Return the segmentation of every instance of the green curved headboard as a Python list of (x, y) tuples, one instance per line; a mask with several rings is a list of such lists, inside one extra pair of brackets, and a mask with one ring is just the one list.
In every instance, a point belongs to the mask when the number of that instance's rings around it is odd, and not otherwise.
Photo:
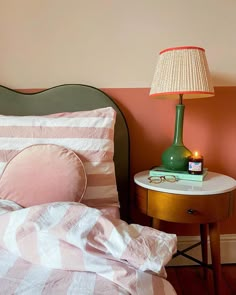
[(127, 125), (124, 117), (121, 111), (114, 101), (109, 96), (99, 89), (87, 85), (77, 84), (67, 84), (54, 87), (35, 93), (22, 93), (0, 85), (0, 114), (7, 115), (15, 115), (19, 116), (24, 115), (43, 115), (61, 112), (70, 112), (95, 109), (110, 106), (116, 110), (117, 114), (115, 128), (115, 148), (114, 159), (116, 172), (117, 184), (121, 207), (120, 211), (122, 219), (129, 221), (129, 137)]

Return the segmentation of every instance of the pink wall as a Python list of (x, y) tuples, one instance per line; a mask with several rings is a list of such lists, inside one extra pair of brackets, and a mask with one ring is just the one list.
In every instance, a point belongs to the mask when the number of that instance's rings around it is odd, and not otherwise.
[[(236, 179), (236, 87), (216, 87), (214, 97), (202, 99), (185, 100), (184, 137), (184, 144), (191, 150), (197, 150), (201, 152), (204, 157), (205, 165), (209, 170), (226, 174)], [(159, 165), (162, 152), (166, 148), (172, 143), (173, 137), (175, 118), (175, 110), (176, 100), (164, 100), (149, 97), (149, 88), (107, 88), (103, 91), (112, 96), (124, 113), (129, 127), (131, 148), (130, 154), (131, 160), (131, 179), (136, 172), (148, 169), (154, 165)], [(175, 231), (179, 234), (196, 234), (196, 228), (192, 226), (182, 226), (171, 224), (166, 227), (166, 230)], [(234, 216), (222, 224), (222, 233), (236, 233), (236, 209)], [(138, 221), (145, 223), (146, 219), (133, 210), (133, 214)]]

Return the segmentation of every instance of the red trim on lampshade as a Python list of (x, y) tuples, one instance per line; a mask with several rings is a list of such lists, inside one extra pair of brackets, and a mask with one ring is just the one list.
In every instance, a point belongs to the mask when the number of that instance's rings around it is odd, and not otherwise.
[(205, 49), (200, 47), (194, 46), (183, 46), (181, 47), (174, 47), (165, 49), (159, 52), (161, 53), (158, 54), (161, 54), (168, 51), (175, 50), (190, 49), (197, 49), (205, 52)]
[(213, 94), (214, 96), (214, 92), (197, 91), (177, 91), (175, 92), (169, 92), (153, 93), (149, 95), (152, 96), (167, 95), (176, 94)]

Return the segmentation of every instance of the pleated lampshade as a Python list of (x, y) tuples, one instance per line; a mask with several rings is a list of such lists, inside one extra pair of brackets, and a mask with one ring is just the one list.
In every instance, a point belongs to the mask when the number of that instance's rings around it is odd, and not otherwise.
[(196, 98), (214, 96), (214, 90), (205, 54), (205, 50), (203, 48), (192, 46), (185, 46), (183, 47), (175, 47), (166, 49), (160, 52), (150, 92), (150, 96), (166, 97), (175, 98), (179, 98), (179, 102), (176, 106), (176, 114), (174, 138), (172, 145), (165, 150), (162, 155), (162, 167), (169, 170), (178, 171), (187, 171), (188, 167), (188, 162), (189, 156), (193, 153), (183, 144), (183, 131), (184, 111), (185, 107), (183, 103), (183, 98)]
[(183, 47), (175, 47), (166, 49), (160, 52), (150, 92), (150, 95), (157, 95), (167, 97), (178, 98), (180, 93), (185, 98), (196, 98), (212, 96), (214, 95), (214, 90), (207, 61), (205, 54), (205, 50), (203, 48), (192, 46), (185, 46)]

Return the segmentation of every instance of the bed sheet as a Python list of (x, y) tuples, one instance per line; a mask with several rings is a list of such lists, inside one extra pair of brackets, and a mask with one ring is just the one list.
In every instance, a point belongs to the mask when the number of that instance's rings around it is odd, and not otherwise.
[(164, 278), (165, 274), (163, 267), (175, 251), (175, 236), (137, 225), (129, 225), (119, 219), (109, 217), (101, 211), (82, 205), (70, 203), (54, 203), (26, 208), (22, 208), (13, 202), (0, 201), (0, 294), (46, 294), (77, 294), (81, 295), (98, 294), (135, 294), (145, 295), (160, 294), (171, 295), (176, 294), (170, 283)]
[[(131, 294), (123, 288), (112, 282), (103, 278), (95, 273), (89, 272), (66, 271), (44, 267), (38, 265), (34, 265), (16, 256), (4, 249), (0, 247), (0, 294), (9, 295), (66, 295), (64, 294), (73, 295), (126, 295)], [(157, 278), (158, 287), (157, 285), (158, 292), (157, 295), (177, 295), (171, 284), (165, 278)]]

